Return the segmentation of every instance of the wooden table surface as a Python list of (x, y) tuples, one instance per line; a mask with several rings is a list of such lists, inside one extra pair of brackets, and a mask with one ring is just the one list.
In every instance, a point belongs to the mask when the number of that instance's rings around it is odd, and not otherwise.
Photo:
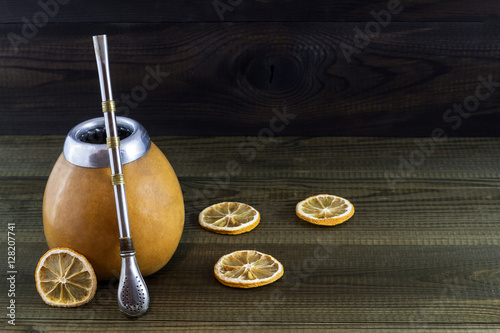
[[(0, 168), (1, 264), (3, 272), (0, 287), (3, 329), (44, 332), (88, 331), (189, 332), (202, 331), (227, 332), (292, 330), (358, 332), (500, 332), (500, 139), (490, 138), (447, 139), (429, 144), (429, 139), (361, 138), (329, 137), (307, 138), (285, 137), (251, 146), (252, 139), (245, 137), (154, 137), (153, 141), (162, 149), (177, 172), (184, 194), (186, 209), (185, 229), (179, 246), (173, 258), (162, 270), (146, 278), (152, 300), (148, 314), (137, 320), (129, 320), (119, 312), (116, 300), (116, 282), (100, 282), (95, 298), (88, 305), (72, 309), (52, 308), (44, 304), (36, 291), (34, 273), (38, 259), (47, 249), (42, 226), (42, 203), (44, 188), (51, 169), (62, 149), (64, 136), (0, 136)], [(250, 290), (231, 289), (220, 284), (213, 276), (213, 266), (220, 256), (238, 249), (254, 249), (273, 255), (285, 266), (285, 275), (274, 284)], [(254, 231), (236, 236), (214, 234), (199, 227), (196, 216), (203, 207), (222, 201), (238, 201), (250, 204), (261, 212), (262, 221)], [(321, 193), (330, 193), (349, 198), (357, 212), (348, 222), (335, 227), (322, 227), (306, 223), (296, 217), (294, 207), (302, 198)], [(8, 289), (7, 272), (7, 223), (15, 223), (16, 256), (15, 305), (15, 327), (7, 324)], [(227, 178), (224, 172), (230, 160), (241, 168)]]

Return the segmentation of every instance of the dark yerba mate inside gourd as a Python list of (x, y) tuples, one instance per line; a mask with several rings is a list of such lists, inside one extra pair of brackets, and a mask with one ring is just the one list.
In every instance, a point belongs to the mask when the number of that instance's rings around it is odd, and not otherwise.
[[(106, 134), (105, 127), (96, 127), (84, 132), (79, 135), (78, 140), (79, 140), (85, 143), (96, 144), (105, 144), (107, 136)], [(118, 133), (121, 141), (122, 140), (128, 137), (133, 133), (132, 129), (125, 126), (118, 126)]]

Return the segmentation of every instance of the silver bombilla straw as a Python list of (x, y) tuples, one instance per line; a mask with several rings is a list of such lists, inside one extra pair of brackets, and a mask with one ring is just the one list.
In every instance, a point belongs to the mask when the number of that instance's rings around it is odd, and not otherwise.
[(109, 69), (107, 41), (106, 35), (93, 36), (95, 52), (99, 76), (102, 101), (102, 107), (104, 115), (107, 139), (106, 140), (109, 154), (111, 171), (111, 184), (113, 185), (119, 228), (120, 240), (121, 271), (118, 290), (118, 302), (120, 311), (129, 316), (134, 317), (138, 317), (144, 314), (147, 310), (149, 306), (149, 295), (146, 284), (138, 267), (136, 259), (130, 230), (124, 184), (124, 178), (121, 161), (120, 150), (120, 141), (115, 114), (115, 102), (113, 101)]

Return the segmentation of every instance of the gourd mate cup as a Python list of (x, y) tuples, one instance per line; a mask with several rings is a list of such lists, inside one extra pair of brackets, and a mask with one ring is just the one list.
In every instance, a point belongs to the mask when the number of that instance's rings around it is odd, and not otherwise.
[[(106, 140), (104, 119), (100, 117), (83, 122), (74, 127), (67, 135), (62, 153), (55, 164), (47, 182), (43, 202), (43, 220), (45, 236), (49, 247), (68, 247), (86, 256), (92, 265), (99, 280), (119, 279), (121, 265), (118, 228), (113, 189), (110, 183), (111, 174)], [(182, 193), (176, 174), (167, 159), (158, 147), (153, 143), (144, 127), (134, 120), (124, 117), (117, 117), (117, 125), (121, 143), (120, 147), (123, 169), (127, 184), (126, 191), (130, 226), (140, 270), (145, 277), (161, 269), (170, 259), (178, 246), (184, 226), (184, 205)]]

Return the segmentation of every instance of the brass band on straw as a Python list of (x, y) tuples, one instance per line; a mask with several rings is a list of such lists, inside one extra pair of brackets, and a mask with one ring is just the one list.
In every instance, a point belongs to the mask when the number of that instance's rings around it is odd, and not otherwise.
[(113, 112), (116, 111), (115, 102), (114, 100), (110, 100), (102, 102), (102, 107), (103, 113), (109, 112)]
[(116, 185), (124, 184), (125, 183), (124, 179), (124, 175), (121, 173), (119, 174), (115, 174), (111, 175), (111, 181), (113, 186)]
[(106, 140), (107, 145), (108, 149), (111, 148), (115, 148), (120, 147), (120, 138), (118, 137), (107, 137)]

